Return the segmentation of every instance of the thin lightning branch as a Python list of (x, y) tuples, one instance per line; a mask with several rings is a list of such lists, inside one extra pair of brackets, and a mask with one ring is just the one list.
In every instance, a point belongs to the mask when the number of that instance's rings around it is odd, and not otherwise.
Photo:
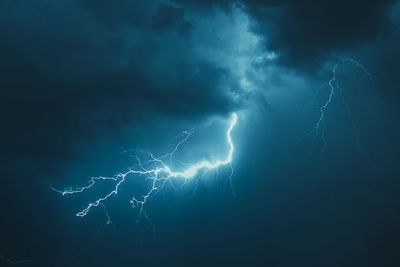
[(328, 83), (326, 84), (328, 85), (330, 89), (329, 96), (326, 102), (319, 108), (320, 112), (320, 115), (314, 127), (314, 136), (312, 146), (314, 150), (315, 145), (315, 141), (319, 134), (323, 143), (323, 145), (322, 151), (324, 150), (327, 144), (326, 142), (325, 129), (325, 114), (327, 109), (331, 103), (335, 92), (335, 85), (337, 81), (336, 76), (336, 71), (338, 66), (336, 63), (333, 67), (332, 72), (332, 76)]
[(373, 75), (368, 71), (367, 70), (362, 64), (355, 60), (351, 58), (347, 57), (346, 57), (341, 60), (343, 62), (348, 62), (352, 63), (357, 67), (363, 71), (370, 79), (374, 78), (378, 78), (377, 77)]
[[(69, 195), (81, 193), (92, 188), (98, 182), (104, 180), (110, 180), (116, 183), (114, 189), (107, 194), (88, 204), (87, 207), (77, 213), (76, 216), (85, 217), (92, 208), (102, 205), (107, 217), (107, 221), (111, 223), (111, 220), (102, 203), (114, 195), (118, 195), (120, 187), (131, 175), (137, 175), (144, 176), (151, 181), (151, 186), (144, 195), (140, 198), (133, 196), (130, 202), (133, 208), (139, 208), (139, 217), (137, 222), (144, 218), (148, 221), (154, 231), (154, 226), (151, 222), (144, 208), (149, 198), (162, 188), (168, 182), (172, 184), (171, 178), (183, 178), (185, 182), (190, 179), (198, 177), (200, 171), (204, 172), (197, 178), (197, 182), (206, 173), (211, 170), (218, 170), (218, 168), (225, 165), (229, 165), (231, 169), (231, 174), (229, 178), (231, 187), (233, 188), (231, 179), (233, 174), (233, 170), (231, 165), (234, 149), (234, 145), (231, 137), (231, 133), (237, 122), (237, 115), (233, 112), (229, 127), (226, 132), (226, 139), (229, 146), (229, 150), (225, 159), (220, 159), (213, 162), (203, 160), (197, 163), (189, 165), (182, 171), (176, 171), (171, 169), (172, 162), (174, 161), (174, 155), (179, 149), (182, 144), (186, 142), (193, 132), (193, 128), (189, 131), (184, 131), (182, 134), (183, 139), (177, 143), (173, 150), (165, 155), (157, 158), (152, 153), (148, 153), (150, 160), (144, 163), (136, 156), (138, 164), (136, 169), (130, 169), (124, 173), (120, 173), (112, 177), (92, 177), (89, 181), (87, 186), (74, 189), (70, 188), (63, 190), (59, 190), (51, 187), (51, 189), (63, 195)], [(146, 168), (150, 163), (156, 165), (151, 168)], [(168, 163), (164, 159), (168, 159)]]
[(191, 136), (194, 131), (194, 128), (193, 128), (189, 131), (183, 131), (182, 135), (184, 138), (179, 142), (178, 143), (175, 147), (173, 151), (167, 154), (168, 155), (169, 155), (170, 160), (170, 164), (171, 166), (174, 159), (174, 155), (178, 150), (181, 145), (187, 141), (190, 136)]
[[(327, 99), (322, 106), (318, 107), (320, 114), (311, 132), (313, 136), (311, 153), (313, 157), (313, 155), (318, 137), (322, 142), (322, 146), (321, 153), (324, 151), (327, 145), (326, 134), (325, 136), (326, 131), (325, 127), (326, 123), (326, 114), (327, 110), (332, 103), (336, 95), (340, 97), (343, 105), (349, 118), (356, 136), (357, 146), (360, 151), (363, 152), (361, 144), (360, 134), (349, 106), (348, 101), (359, 102), (361, 101), (349, 95), (341, 86), (337, 77), (337, 72), (339, 65), (337, 62), (332, 69), (332, 75), (329, 81), (321, 85), (321, 86), (313, 98), (304, 108), (303, 112), (311, 106), (313, 102), (315, 102), (318, 95), (321, 89), (325, 87), (329, 87), (329, 95)], [(358, 68), (370, 79), (374, 79), (379, 78), (371, 74), (361, 63), (351, 58), (347, 57), (340, 60), (342, 64), (347, 62), (352, 64)]]
[(102, 202), (101, 204), (102, 206), (107, 219), (106, 223), (108, 224), (112, 224), (112, 221), (106, 208), (104, 204)]

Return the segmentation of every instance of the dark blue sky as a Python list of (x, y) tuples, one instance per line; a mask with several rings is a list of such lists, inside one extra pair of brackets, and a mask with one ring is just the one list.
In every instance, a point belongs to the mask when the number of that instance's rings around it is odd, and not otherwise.
[[(392, 0), (353, 1), (231, 0), (205, 1), (177, 0), (127, 1), (86, 0), (82, 1), (4, 1), (0, 3), (0, 48), (1, 180), (0, 266), (17, 263), (29, 266), (349, 266), (400, 266), (400, 179), (399, 74), (400, 4)], [(222, 157), (227, 151), (225, 132), (232, 112), (238, 113), (238, 122), (232, 133), (235, 149), (232, 162), (234, 195), (229, 186), (230, 169), (226, 166), (213, 171), (177, 190), (169, 184), (150, 198), (146, 206), (147, 213), (156, 229), (155, 234), (146, 220), (136, 223), (139, 209), (131, 209), (131, 195), (140, 196), (149, 188), (149, 181), (139, 176), (130, 177), (117, 196), (113, 196), (82, 218), (74, 215), (113, 188), (107, 181), (80, 195), (63, 196), (50, 189), (86, 185), (90, 177), (114, 175), (136, 165), (135, 154), (145, 158), (145, 150), (160, 156), (172, 150), (183, 130), (195, 129), (193, 134), (176, 155), (178, 160), (190, 163)], [(333, 67), (337, 64), (332, 97), (319, 128), (320, 108), (329, 100)], [(365, 69), (350, 61), (346, 57), (356, 59)], [(175, 186), (182, 186), (182, 180), (174, 179)], [(107, 225), (107, 213), (113, 223)]]

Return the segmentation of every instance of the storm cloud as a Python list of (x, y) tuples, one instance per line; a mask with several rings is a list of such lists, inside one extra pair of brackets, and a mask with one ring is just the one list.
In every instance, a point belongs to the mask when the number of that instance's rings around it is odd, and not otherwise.
[[(132, 265), (211, 266), (398, 266), (399, 214), (399, 156), (399, 77), (400, 4), (393, 0), (370, 1), (222, 0), (215, 1), (173, 0), (132, 1), (128, 0), (17, 1), (5, 0), (0, 2), (0, 57), (1, 171), (0, 206), (3, 215), (0, 230), (0, 255), (13, 259), (34, 259), (44, 266)], [(112, 175), (131, 167), (137, 151), (150, 151), (158, 155), (170, 149), (183, 130), (197, 129), (181, 153), (194, 158), (198, 151), (223, 153), (222, 125), (233, 111), (239, 114), (238, 126), (232, 133), (235, 144), (233, 183), (237, 199), (228, 194), (223, 172), (208, 175), (196, 185), (197, 195), (169, 188), (154, 197), (149, 211), (160, 234), (153, 237), (149, 226), (135, 224), (136, 214), (127, 203), (113, 198), (107, 208), (114, 224), (104, 226), (104, 214), (99, 207), (83, 220), (74, 217), (74, 212), (94, 197), (97, 192), (89, 192), (80, 199), (59, 197), (49, 186), (83, 185), (91, 176)], [(336, 76), (341, 90), (334, 91), (324, 119), (324, 139), (313, 136), (322, 106), (330, 96), (328, 82), (337, 63)], [(356, 64), (340, 61), (346, 57), (354, 58), (369, 71), (370, 76)], [(136, 187), (121, 189), (121, 195), (129, 195)]]

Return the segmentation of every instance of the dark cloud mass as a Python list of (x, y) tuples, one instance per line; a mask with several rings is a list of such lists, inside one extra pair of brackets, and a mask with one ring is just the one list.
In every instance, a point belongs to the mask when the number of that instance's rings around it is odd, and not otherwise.
[[(184, 117), (197, 117), (216, 112), (227, 112), (231, 104), (221, 89), (223, 80), (227, 78), (227, 70), (216, 67), (192, 53), (190, 45), (182, 36), (158, 36), (158, 30), (177, 27), (179, 32), (187, 34), (190, 28), (182, 18), (184, 10), (165, 5), (155, 8), (150, 13), (148, 5), (133, 4), (130, 0), (115, 7), (107, 2), (88, 2), (82, 7), (73, 3), (65, 5), (54, 3), (15, 3), (7, 1), (2, 4), (2, 25), (8, 25), (0, 30), (4, 41), (1, 46), (1, 66), (3, 77), (0, 82), (3, 93), (1, 109), (3, 116), (5, 149), (8, 161), (20, 156), (19, 151), (25, 150), (24, 155), (35, 161), (43, 157), (55, 157), (72, 150), (71, 146), (84, 136), (93, 136), (99, 131), (110, 131), (110, 125), (115, 128), (130, 123), (150, 113), (160, 113)], [(120, 33), (115, 28), (133, 24), (132, 32)], [(138, 18), (128, 10), (141, 14), (145, 18)], [(19, 141), (15, 143), (6, 141), (11, 138)], [(149, 16), (149, 28), (144, 27)], [(178, 47), (174, 43), (179, 41)]]
[[(349, 1), (273, 0), (170, 0), (132, 1), (80, 0), (2, 0), (0, 4), (0, 189), (0, 265), (11, 263), (3, 259), (32, 260), (23, 263), (27, 266), (305, 266), (400, 267), (399, 249), (400, 169), (399, 84), (400, 3), (394, 0)], [(92, 176), (111, 176), (132, 166), (136, 155), (146, 150), (159, 155), (171, 149), (183, 130), (195, 129), (192, 137), (183, 145), (177, 159), (183, 162), (198, 160), (197, 155), (207, 158), (224, 152), (224, 135), (221, 130), (231, 112), (237, 112), (239, 121), (232, 134), (235, 145), (233, 161), (233, 182), (237, 198), (231, 196), (225, 175), (229, 170), (205, 174), (197, 184), (195, 194), (188, 188), (168, 187), (150, 200), (148, 213), (157, 229), (155, 236), (147, 222), (136, 224), (137, 210), (131, 208), (128, 198), (149, 186), (146, 180), (133, 180), (101, 207), (94, 209), (83, 219), (73, 215), (90, 201), (103, 194), (110, 184), (105, 183), (77, 197), (61, 196), (49, 188), (83, 184)], [(322, 86), (332, 78), (332, 67), (337, 63), (337, 85), (344, 89), (334, 91), (323, 121), (324, 138), (313, 137), (322, 106), (330, 96), (329, 86)], [(374, 75), (369, 75), (354, 63), (337, 60), (348, 56), (357, 60)], [(113, 223), (105, 226), (105, 216), (110, 216)]]
[(376, 1), (260, 1), (249, 1), (247, 6), (259, 23), (260, 30), (267, 36), (269, 47), (274, 50), (280, 51), (286, 62), (297, 66), (304, 64), (314, 64), (319, 60), (326, 59), (331, 52), (340, 51), (362, 44), (363, 42), (372, 40), (380, 34), (386, 34), (390, 33), (391, 27), (389, 19), (390, 7), (396, 2), (392, 0), (384, 1)]
[[(382, 34), (387, 35), (393, 30), (389, 18), (391, 7), (397, 2), (394, 0), (353, 1), (339, 0), (320, 1), (304, 0), (300, 1), (292, 0), (277, 1), (273, 0), (245, 0), (243, 1), (200, 1), (189, 1), (194, 7), (199, 8), (212, 8), (221, 7), (225, 9), (232, 7), (233, 3), (239, 3), (244, 5), (245, 10), (249, 12), (256, 22), (254, 30), (265, 37), (268, 48), (280, 53), (283, 63), (300, 69), (317, 65), (328, 58), (332, 53), (355, 47), (373, 39)], [(188, 1), (181, 1), (185, 5)]]
[(184, 35), (188, 34), (191, 28), (191, 24), (184, 19), (184, 9), (175, 7), (168, 5), (161, 5), (157, 10), (153, 18), (153, 28), (157, 30), (175, 28)]

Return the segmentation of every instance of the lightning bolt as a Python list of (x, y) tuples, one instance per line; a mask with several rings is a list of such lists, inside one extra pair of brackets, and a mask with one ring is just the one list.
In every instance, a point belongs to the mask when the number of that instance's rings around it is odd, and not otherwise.
[[(110, 192), (94, 201), (89, 203), (85, 208), (77, 213), (76, 216), (83, 217), (87, 215), (90, 210), (100, 205), (104, 208), (103, 203), (109, 198), (114, 195), (118, 195), (120, 187), (128, 178), (136, 176), (144, 176), (151, 181), (151, 188), (143, 195), (139, 198), (133, 196), (130, 201), (133, 208), (139, 208), (139, 219), (135, 222), (139, 222), (143, 217), (147, 219), (154, 230), (154, 226), (151, 222), (145, 210), (145, 206), (150, 197), (163, 188), (167, 182), (172, 184), (171, 179), (176, 178), (182, 178), (185, 182), (190, 179), (197, 177), (196, 188), (198, 180), (210, 170), (216, 170), (220, 167), (228, 164), (231, 169), (231, 173), (229, 179), (230, 184), (232, 187), (232, 180), (233, 170), (231, 165), (234, 150), (234, 146), (231, 135), (233, 129), (237, 122), (237, 114), (233, 112), (229, 126), (226, 132), (226, 141), (229, 147), (228, 153), (225, 159), (220, 159), (212, 162), (204, 160), (187, 166), (183, 171), (176, 171), (171, 168), (172, 162), (175, 160), (174, 155), (179, 149), (182, 144), (186, 142), (193, 132), (193, 129), (189, 131), (184, 131), (182, 135), (183, 139), (177, 143), (173, 150), (167, 154), (157, 158), (152, 153), (148, 153), (150, 160), (143, 164), (139, 157), (136, 157), (138, 163), (135, 169), (128, 169), (128, 171), (118, 174), (112, 177), (92, 177), (89, 181), (87, 186), (79, 187), (74, 189), (70, 188), (65, 190), (59, 190), (51, 187), (51, 189), (63, 195), (69, 195), (78, 194), (90, 189), (97, 183), (101, 181), (107, 180), (115, 182), (115, 186)], [(108, 222), (112, 222), (106, 210), (105, 210)], [(150, 163), (152, 168), (147, 167)], [(205, 172), (200, 174), (201, 170)]]
[(318, 107), (320, 113), (318, 118), (312, 130), (309, 134), (313, 134), (311, 153), (312, 159), (316, 147), (316, 143), (319, 138), (322, 142), (322, 147), (320, 152), (322, 153), (325, 149), (327, 145), (326, 132), (325, 125), (326, 127), (326, 113), (328, 109), (337, 95), (339, 96), (344, 107), (345, 107), (346, 113), (352, 125), (356, 138), (357, 146), (360, 152), (364, 154), (367, 157), (364, 153), (362, 148), (360, 135), (359, 131), (352, 114), (349, 105), (349, 101), (356, 102), (360, 102), (360, 100), (353, 97), (348, 94), (340, 84), (337, 74), (339, 66), (347, 62), (352, 64), (359, 69), (371, 80), (379, 77), (375, 76), (368, 71), (362, 64), (354, 59), (347, 57), (341, 59), (341, 64), (335, 63), (332, 68), (331, 77), (328, 82), (322, 84), (311, 101), (304, 108), (303, 112), (311, 106), (315, 102), (317, 97), (322, 89), (328, 87), (329, 89), (329, 94), (326, 100), (322, 105)]

